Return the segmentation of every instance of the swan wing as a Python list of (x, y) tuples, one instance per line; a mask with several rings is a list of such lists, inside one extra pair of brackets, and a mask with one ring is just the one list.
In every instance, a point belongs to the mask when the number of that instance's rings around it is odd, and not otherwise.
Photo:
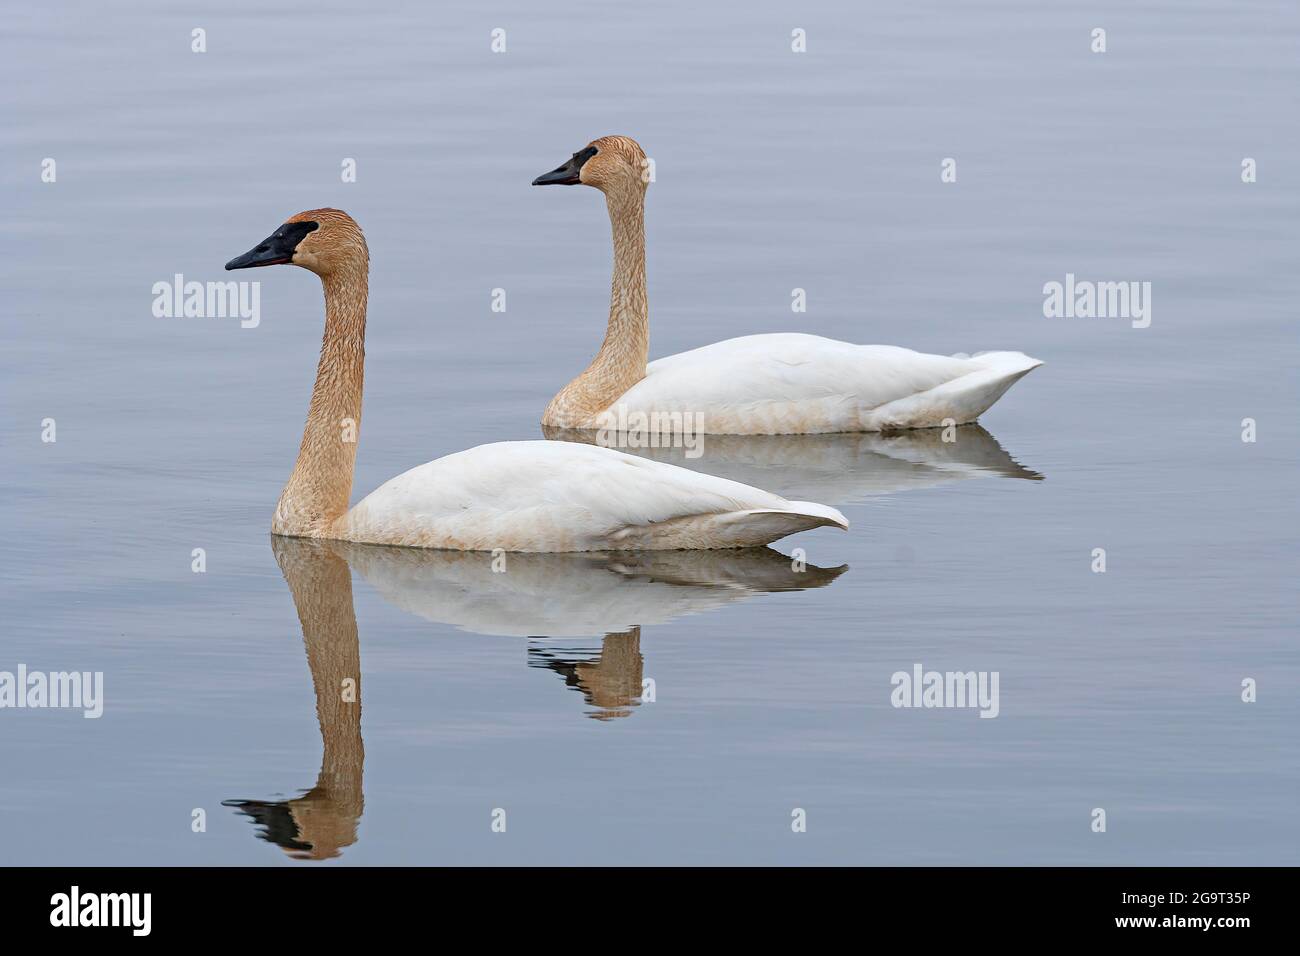
[(649, 363), (646, 376), (618, 400), (629, 414), (695, 416), (704, 433), (765, 434), (880, 430), (941, 425), (947, 417), (959, 424), (972, 421), (1024, 374), (1041, 363), (1017, 352), (991, 352), (968, 357), (925, 354), (894, 346), (858, 345), (800, 333), (780, 333), (738, 337)]
[(551, 552), (638, 549), (748, 547), (767, 543), (794, 532), (824, 525), (847, 527), (847, 520), (835, 509), (813, 503), (792, 501), (747, 485), (599, 447), (562, 442), (526, 441), (483, 445), (424, 464), (395, 477), (367, 496), (340, 520), (336, 536), (357, 542), (476, 551)]

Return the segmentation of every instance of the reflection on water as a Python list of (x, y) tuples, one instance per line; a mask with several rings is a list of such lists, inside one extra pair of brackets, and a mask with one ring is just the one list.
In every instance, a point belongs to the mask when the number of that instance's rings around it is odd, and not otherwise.
[(295, 799), (278, 801), (234, 800), (225, 802), (260, 824), (262, 838), (281, 847), (290, 856), (301, 859), (328, 859), (339, 855), (341, 848), (354, 844), (364, 803), (362, 786), (364, 750), (360, 729), (361, 709), (361, 677), (359, 643), (348, 564), (321, 541), (272, 537), (272, 547), (297, 609), (314, 688), (323, 749), (321, 767), (315, 786)]
[(552, 670), (563, 677), (567, 686), (581, 692), (587, 705), (597, 708), (586, 715), (595, 719), (604, 720), (629, 716), (632, 708), (641, 703), (644, 656), (640, 653), (640, 627), (634, 627), (625, 631), (605, 635), (600, 651), (593, 657), (589, 651), (533, 646), (528, 649), (528, 666)]
[(474, 633), (511, 636), (596, 637), (641, 625), (662, 624), (679, 617), (734, 603), (759, 593), (819, 588), (835, 580), (848, 566), (825, 568), (797, 562), (771, 548), (702, 551), (592, 552), (565, 554), (492, 554), (484, 552), (436, 551), (335, 542), (329, 545), (392, 605), (432, 622), (449, 624)]
[(607, 445), (632, 454), (735, 480), (791, 497), (838, 506), (889, 493), (939, 486), (963, 479), (990, 477), (1041, 480), (1044, 476), (1017, 463), (982, 425), (971, 424), (963, 426), (882, 433), (846, 433), (807, 435), (701, 435), (692, 437), (693, 451), (674, 436), (645, 433), (614, 433), (541, 427), (547, 439)]
[(834, 581), (847, 567), (821, 568), (765, 548), (721, 551), (499, 555), (401, 548), (272, 536), (272, 547), (296, 606), (314, 688), (323, 754), (316, 785), (295, 799), (272, 801), (240, 799), (222, 802), (255, 821), (262, 839), (275, 844), (295, 859), (329, 859), (355, 842), (364, 803), (360, 649), (349, 565), (354, 568), (389, 602), (422, 618), (485, 634), (574, 637), (604, 634), (600, 652), (530, 646), (527, 665), (556, 671), (596, 709), (587, 715), (602, 720), (628, 716), (641, 701), (643, 660), (640, 648), (640, 623), (661, 623), (762, 593), (820, 588)]

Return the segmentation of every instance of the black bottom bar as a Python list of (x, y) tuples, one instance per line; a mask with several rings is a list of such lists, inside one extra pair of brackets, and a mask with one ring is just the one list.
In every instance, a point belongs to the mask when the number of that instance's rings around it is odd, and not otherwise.
[(278, 867), (253, 869), (0, 869), (0, 917), (8, 941), (34, 935), (145, 938), (180, 940), (263, 942), (283, 937), (287, 942), (321, 934), (336, 942), (354, 937), (373, 942), (376, 934), (422, 927), (458, 932), (475, 925), (496, 943), (512, 936), (551, 935), (558, 914), (566, 914), (567, 932), (616, 931), (631, 941), (699, 923), (735, 933), (841, 928), (861, 939), (913, 928), (927, 941), (952, 937), (973, 940), (1036, 938), (1043, 934), (1187, 940), (1191, 935), (1228, 943), (1258, 929), (1281, 930), (1289, 920), (1282, 912), (1296, 873), (1287, 869), (1062, 868), (754, 869), (377, 869), (337, 867), (298, 871)]

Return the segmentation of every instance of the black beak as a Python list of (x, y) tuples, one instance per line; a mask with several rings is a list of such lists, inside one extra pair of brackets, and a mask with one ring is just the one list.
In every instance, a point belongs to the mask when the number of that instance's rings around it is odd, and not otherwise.
[(291, 263), (295, 249), (307, 233), (319, 227), (316, 222), (296, 222), (283, 225), (274, 233), (251, 250), (227, 262), (225, 266), (226, 271)]
[(552, 185), (556, 184), (569, 185), (580, 183), (580, 171), (583, 165), (593, 156), (597, 154), (597, 149), (590, 146), (574, 154), (569, 161), (553, 170), (542, 175), (533, 180), (532, 185)]

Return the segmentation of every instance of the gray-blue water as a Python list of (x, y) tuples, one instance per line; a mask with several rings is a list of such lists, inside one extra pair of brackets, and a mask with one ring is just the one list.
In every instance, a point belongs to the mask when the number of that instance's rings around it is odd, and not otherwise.
[[(289, 853), (360, 863), (1297, 864), (1296, 542), (1300, 15), (1290, 2), (1132, 2), (567, 4), (142, 3), (119, 7), (87, 2), (11, 6), (0, 21), (4, 324), (0, 670), (103, 671), (105, 712), (0, 708), (0, 862), (13, 863), (293, 864)], [(220, 267), (302, 208), (341, 206), (365, 228), (373, 259), (365, 407), (355, 497), (414, 464), (489, 440), (536, 438), (545, 401), (591, 357), (604, 330), (610, 261), (605, 206), (594, 189), (530, 189), (530, 179), (611, 131), (636, 136), (657, 165), (647, 211), (653, 356), (752, 332), (794, 330), (937, 352), (1019, 349), (1046, 361), (955, 443), (847, 439), (768, 460), (769, 487), (841, 506), (854, 528), (786, 538), (779, 552), (806, 551), (804, 577), (773, 554), (667, 563), (542, 558), (495, 577), (479, 565), (271, 542), (270, 514), (297, 450), (323, 320), (319, 281), (292, 267), (238, 275), (261, 281), (261, 321), (154, 318), (154, 282), (227, 279)], [(891, 706), (891, 675), (914, 667), (1000, 674), (1000, 713)], [(1151, 320), (1043, 317), (1045, 282), (1150, 281)], [(332, 692), (356, 672), (365, 710)], [(807, 313), (791, 312), (793, 288), (806, 289)]]

